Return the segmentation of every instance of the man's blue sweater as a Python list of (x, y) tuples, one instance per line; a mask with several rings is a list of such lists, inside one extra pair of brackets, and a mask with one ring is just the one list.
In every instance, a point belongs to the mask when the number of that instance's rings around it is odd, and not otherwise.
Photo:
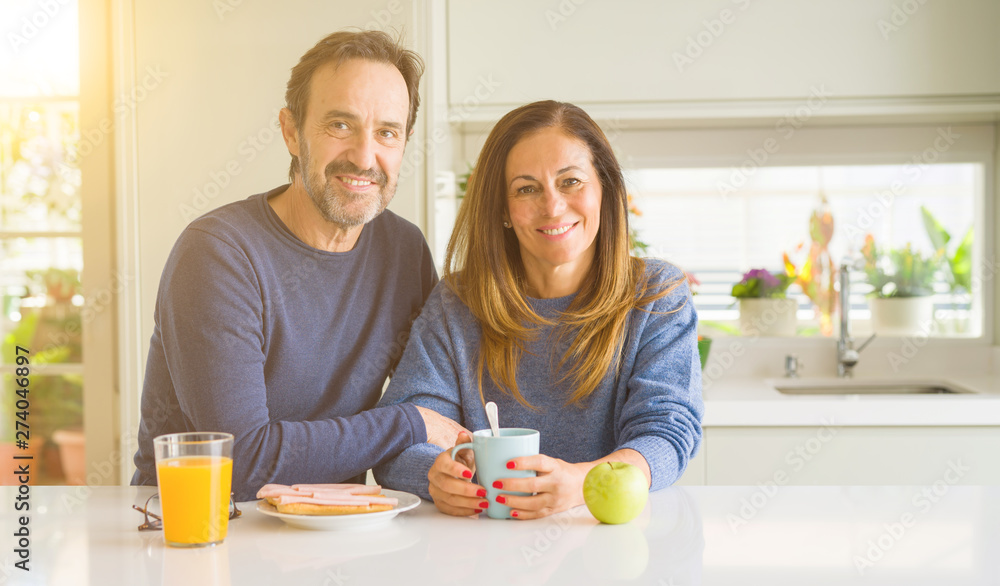
[(288, 230), (266, 200), (284, 190), (285, 186), (214, 210), (189, 224), (175, 244), (162, 275), (155, 310), (155, 322), (143, 388), (134, 484), (156, 484), (152, 439), (161, 434), (190, 431), (225, 431), (235, 435), (233, 485), (237, 500), (253, 499), (259, 487), (267, 483), (327, 483), (362, 480), (366, 470), (412, 444), (427, 441), (424, 423), (414, 405), (374, 409), (387, 376), (405, 348), (410, 324), (438, 280), (428, 248), (418, 228), (387, 210), (364, 227), (353, 250), (334, 254), (308, 247)]

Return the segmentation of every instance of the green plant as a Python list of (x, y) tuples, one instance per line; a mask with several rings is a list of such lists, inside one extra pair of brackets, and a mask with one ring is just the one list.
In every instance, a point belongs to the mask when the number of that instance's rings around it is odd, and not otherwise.
[(930, 240), (936, 251), (944, 260), (943, 264), (947, 271), (948, 282), (951, 293), (971, 292), (973, 228), (970, 226), (950, 257), (947, 251), (948, 246), (952, 239), (949, 233), (925, 206), (921, 206), (921, 210), (924, 226)]
[[(45, 292), (48, 303), (43, 308), (21, 307), (21, 320), (3, 339), (3, 359), (5, 364), (15, 363), (17, 346), (31, 350), (29, 357), (31, 375), (29, 379), (30, 425), (31, 438), (36, 441), (46, 441), (56, 429), (78, 428), (82, 422), (83, 407), (82, 390), (82, 376), (78, 374), (49, 375), (45, 373), (46, 365), (79, 362), (81, 358), (80, 332), (81, 328), (79, 309), (71, 304), (72, 296), (79, 292), (80, 285), (77, 271), (51, 268), (39, 271), (29, 271), (27, 275), (33, 286)], [(5, 421), (12, 421), (13, 402), (3, 401), (0, 408)], [(13, 388), (13, 377), (7, 375), (4, 381), (5, 388)], [(11, 441), (15, 436), (12, 428), (0, 441)]]
[(932, 294), (937, 272), (940, 268), (942, 255), (941, 250), (928, 257), (924, 257), (919, 251), (914, 251), (909, 243), (901, 249), (882, 249), (876, 246), (873, 235), (868, 234), (862, 252), (865, 261), (864, 270), (867, 282), (872, 285), (874, 295), (880, 298), (898, 298), (928, 296)]
[(82, 206), (79, 193), (81, 181), (77, 155), (79, 126), (78, 114), (57, 104), (15, 104), (6, 109), (2, 128), (0, 146), (0, 211), (13, 226), (22, 222), (27, 226), (38, 222), (41, 217), (48, 229), (55, 229), (51, 222), (57, 222), (60, 227), (72, 228), (79, 226)]
[[(699, 333), (697, 336), (697, 344), (702, 370), (706, 366), (712, 343), (711, 337)], [(689, 284), (692, 296), (699, 294), (697, 289), (701, 284), (694, 274), (684, 271), (683, 273)]]
[[(633, 255), (639, 257), (645, 255), (651, 246), (640, 238), (638, 230), (632, 226), (630, 221), (629, 230), (629, 244)], [(642, 216), (642, 212), (633, 201), (633, 196), (628, 194), (627, 198), (628, 206), (628, 215), (637, 217)]]
[(741, 334), (738, 326), (731, 323), (705, 320), (707, 321), (699, 321), (699, 328), (703, 328), (706, 330), (714, 331), (725, 336), (740, 336)]
[(456, 182), (457, 189), (456, 194), (456, 199), (463, 199), (466, 194), (468, 186), (468, 182), (474, 169), (473, 165), (466, 163), (467, 167), (467, 172), (457, 175)]

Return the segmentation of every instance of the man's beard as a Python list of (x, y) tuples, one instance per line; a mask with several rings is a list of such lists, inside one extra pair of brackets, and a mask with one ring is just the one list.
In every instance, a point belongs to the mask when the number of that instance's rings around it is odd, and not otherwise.
[[(299, 141), (303, 145), (300, 163), (304, 188), (312, 201), (325, 220), (344, 228), (356, 227), (370, 222), (386, 208), (394, 196), (397, 184), (377, 165), (371, 169), (363, 170), (346, 160), (335, 160), (325, 167), (325, 181), (318, 173), (314, 173), (310, 165), (308, 148), (304, 141)], [(338, 180), (335, 175), (347, 175), (364, 178), (371, 181), (379, 187), (377, 192), (356, 193), (351, 191)]]

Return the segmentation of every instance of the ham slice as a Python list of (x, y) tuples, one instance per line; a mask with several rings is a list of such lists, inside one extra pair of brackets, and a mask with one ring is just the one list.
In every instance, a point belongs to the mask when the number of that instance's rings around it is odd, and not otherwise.
[(292, 489), (302, 492), (307, 492), (311, 493), (316, 492), (341, 491), (356, 495), (365, 494), (377, 495), (381, 492), (382, 487), (378, 485), (346, 484), (296, 484), (291, 486)]
[(381, 487), (377, 485), (345, 484), (299, 484), (290, 486), (277, 484), (266, 484), (257, 493), (257, 498), (265, 498), (274, 504), (289, 504), (300, 503), (320, 505), (345, 506), (358, 506), (383, 505), (396, 506), (399, 501), (395, 498), (380, 496)]
[(298, 503), (302, 503), (319, 505), (346, 506), (386, 505), (395, 506), (398, 502), (396, 498), (367, 495), (356, 495), (344, 494), (335, 496), (331, 494), (331, 496), (323, 497), (311, 496), (281, 495), (277, 497), (277, 503), (282, 505)]
[(295, 490), (291, 487), (285, 485), (273, 484), (267, 484), (260, 488), (256, 495), (257, 499), (264, 498), (277, 497), (283, 495), (292, 495), (301, 494), (300, 492)]

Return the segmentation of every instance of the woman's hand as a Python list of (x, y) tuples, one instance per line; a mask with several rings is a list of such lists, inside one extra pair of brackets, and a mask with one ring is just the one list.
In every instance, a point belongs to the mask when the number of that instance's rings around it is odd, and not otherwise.
[[(441, 512), (456, 516), (467, 516), (479, 514), (489, 506), (485, 488), (471, 482), (475, 467), (471, 449), (458, 452), (458, 462), (451, 457), (451, 447), (440, 453), (428, 473), (429, 486), (428, 490), (433, 499), (435, 505)], [(456, 445), (473, 441), (471, 435), (464, 431), (459, 433)]]
[(536, 470), (536, 476), (527, 478), (508, 478), (498, 480), (494, 487), (507, 491), (536, 493), (532, 496), (499, 495), (496, 501), (511, 507), (511, 515), (518, 519), (531, 519), (540, 518), (569, 509), (584, 503), (582, 487), (584, 479), (590, 468), (590, 463), (571, 464), (562, 460), (540, 454), (510, 459), (508, 466), (513, 462), (513, 469), (522, 470)]

